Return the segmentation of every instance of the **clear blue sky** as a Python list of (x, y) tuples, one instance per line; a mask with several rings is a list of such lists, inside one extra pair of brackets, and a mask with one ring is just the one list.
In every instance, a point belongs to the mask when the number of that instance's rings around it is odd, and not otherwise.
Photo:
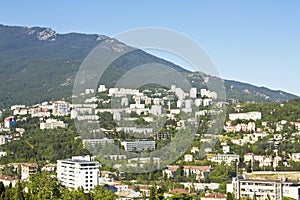
[(199, 1), (158, 0), (144, 1), (140, 0), (74, 1), (61, 1), (57, 0), (47, 1), (30, 0), (26, 1), (4, 0), (0, 2), (0, 23), (10, 25), (39, 26), (50, 27), (60, 33), (76, 32), (104, 34), (110, 36), (129, 29), (141, 27), (160, 27), (173, 29), (183, 33), (192, 38), (204, 47), (215, 63), (222, 78), (231, 79), (268, 87), (272, 89), (279, 89), (300, 95), (300, 1), (254, 0), (250, 1), (238, 0), (215, 0)]

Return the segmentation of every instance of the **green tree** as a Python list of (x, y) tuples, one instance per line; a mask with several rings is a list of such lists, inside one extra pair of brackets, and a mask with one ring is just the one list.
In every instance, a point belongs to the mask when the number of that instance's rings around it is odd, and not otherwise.
[(150, 191), (149, 200), (155, 200), (156, 198), (156, 188), (154, 187), (150, 187)]
[(220, 183), (218, 188), (219, 192), (225, 194), (226, 192), (226, 186), (227, 182), (224, 182)]
[(64, 200), (71, 200), (78, 199), (82, 200), (87, 199), (87, 197), (82, 188), (80, 188), (76, 190), (74, 189), (64, 188), (62, 192), (62, 194), (61, 198)]
[(22, 182), (18, 181), (15, 187), (16, 190), (14, 195), (14, 199), (17, 200), (23, 200), (24, 198), (23, 188), (21, 183)]
[(229, 200), (234, 200), (234, 198), (233, 194), (228, 192), (227, 195), (226, 199)]
[(0, 183), (0, 194), (1, 200), (5, 195), (5, 187), (2, 181)]
[(8, 187), (5, 188), (5, 198), (3, 199), (8, 200), (14, 199), (14, 192), (12, 187), (12, 183), (10, 183)]
[(117, 199), (117, 195), (116, 195), (111, 191), (107, 189), (104, 186), (98, 185), (92, 189), (89, 193), (91, 199), (96, 200), (113, 200)]
[(100, 112), (102, 113), (98, 113), (99, 117), (100, 124), (101, 128), (107, 129), (111, 130), (109, 129), (114, 129), (117, 125), (115, 121), (113, 119), (113, 115), (109, 112)]
[(29, 182), (27, 183), (28, 189), (28, 194), (32, 200), (33, 199), (39, 200), (46, 199), (56, 199), (60, 197), (63, 186), (59, 183), (55, 175), (45, 171), (44, 171), (40, 173), (39, 172), (31, 176)]

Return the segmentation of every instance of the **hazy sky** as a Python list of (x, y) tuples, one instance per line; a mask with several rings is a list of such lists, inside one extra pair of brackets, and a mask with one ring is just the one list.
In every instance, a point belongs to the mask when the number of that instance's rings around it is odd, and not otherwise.
[(50, 27), (60, 33), (75, 32), (104, 34), (110, 36), (116, 35), (120, 32), (134, 28), (143, 27), (161, 27), (176, 30), (194, 39), (206, 50), (215, 63), (222, 78), (231, 79), (268, 87), (272, 89), (279, 89), (300, 95), (300, 1), (254, 0), (250, 1), (240, 0), (216, 0), (199, 1), (154, 0), (144, 1), (140, 0), (74, 1), (60, 1), (56, 0), (48, 1), (29, 0), (25, 1), (3, 0), (0, 3), (0, 23), (10, 25), (37, 26)]

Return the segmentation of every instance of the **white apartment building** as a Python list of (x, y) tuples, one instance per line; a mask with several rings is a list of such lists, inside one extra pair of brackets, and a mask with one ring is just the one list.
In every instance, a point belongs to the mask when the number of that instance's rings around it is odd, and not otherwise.
[(229, 164), (234, 161), (239, 161), (239, 155), (233, 154), (218, 154), (212, 157), (213, 158), (208, 158), (208, 160), (221, 164), (223, 162), (225, 162), (225, 164)]
[(65, 186), (69, 188), (73, 188), (76, 189), (81, 187), (83, 188), (85, 192), (87, 192), (98, 184), (99, 168), (99, 163), (90, 161), (90, 157), (88, 156), (76, 156), (71, 159), (59, 160), (57, 162), (57, 177), (60, 182)]
[(136, 89), (120, 88), (109, 88), (109, 91), (108, 89), (109, 96), (123, 97), (127, 95), (133, 95), (142, 96), (142, 93), (138, 92), (140, 91)]
[(262, 113), (260, 112), (248, 112), (246, 113), (235, 113), (229, 114), (229, 119), (233, 121), (238, 119), (245, 120), (260, 120), (262, 117)]
[(149, 128), (145, 127), (146, 128), (140, 127), (117, 127), (116, 130), (117, 132), (124, 131), (124, 133), (135, 133), (146, 134), (144, 135), (148, 134), (152, 134), (153, 132), (153, 128)]
[(48, 119), (47, 118), (46, 122), (44, 122), (40, 123), (40, 128), (41, 130), (46, 129), (51, 129), (62, 128), (66, 128), (67, 126), (67, 124), (66, 124), (62, 121), (55, 119), (50, 119), (52, 118)]
[(205, 97), (205, 96), (209, 98), (216, 99), (217, 99), (217, 93), (213, 91), (210, 91), (205, 89), (201, 89), (200, 91), (201, 97)]
[(149, 150), (155, 150), (155, 141), (143, 140), (135, 140), (133, 141), (123, 141), (122, 140), (121, 145), (124, 146), (125, 151), (133, 151), (134, 149), (138, 151)]
[(150, 111), (151, 114), (156, 115), (158, 116), (162, 114), (163, 111), (162, 106), (158, 105), (152, 105)]
[(102, 146), (102, 147), (108, 144), (113, 144), (114, 142), (114, 140), (112, 139), (107, 138), (103, 138), (101, 139), (82, 139), (82, 141), (84, 146), (89, 145), (90, 147), (94, 147), (98, 145), (98, 146)]
[(234, 193), (236, 199), (244, 198), (248, 198), (252, 199), (263, 200), (267, 199), (278, 200), (282, 200), (283, 197), (289, 197), (295, 199), (300, 200), (300, 186), (299, 184), (295, 184), (291, 182), (285, 182), (278, 180), (272, 180), (252, 179), (241, 179), (233, 178), (233, 180), (231, 184), (227, 184), (227, 192)]
[(197, 88), (194, 87), (190, 89), (190, 98), (196, 98), (197, 96)]
[(249, 198), (253, 199), (255, 198), (258, 200), (263, 200), (268, 199), (268, 197), (273, 200), (281, 200), (283, 195), (282, 194), (283, 190), (281, 181), (275, 180), (270, 180), (248, 179), (241, 179), (233, 178), (232, 184), (227, 184), (227, 192), (235, 193), (234, 194), (235, 198), (239, 199), (242, 198)]

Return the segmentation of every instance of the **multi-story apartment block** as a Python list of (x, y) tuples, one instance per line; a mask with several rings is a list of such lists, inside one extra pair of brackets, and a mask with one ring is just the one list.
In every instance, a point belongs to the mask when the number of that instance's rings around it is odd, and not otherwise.
[(62, 121), (54, 119), (50, 119), (52, 118), (48, 119), (47, 118), (46, 122), (41, 122), (40, 124), (40, 128), (41, 130), (46, 129), (51, 129), (62, 128), (66, 128), (67, 126), (67, 124), (66, 124)]
[(114, 140), (112, 139), (107, 138), (104, 138), (100, 139), (82, 139), (83, 145), (85, 146), (87, 145), (91, 147), (100, 146), (102, 147), (108, 144), (113, 144), (114, 142)]
[(262, 117), (262, 113), (260, 112), (249, 112), (245, 113), (235, 113), (229, 114), (229, 119), (231, 120), (235, 120), (239, 119), (244, 120), (260, 120)]
[(276, 200), (282, 200), (283, 197), (288, 197), (299, 200), (300, 198), (300, 186), (299, 184), (295, 184), (291, 182), (287, 182), (279, 180), (273, 180), (251, 179), (245, 179), (233, 178), (233, 180), (231, 184), (227, 184), (227, 192), (233, 193), (237, 199), (243, 198), (247, 198), (261, 200), (269, 199)]
[(125, 151), (131, 151), (135, 150), (137, 151), (150, 150), (154, 150), (155, 148), (155, 141), (143, 140), (136, 140), (132, 141), (123, 141), (122, 140), (121, 145), (124, 146)]
[(83, 188), (85, 192), (87, 192), (98, 184), (99, 168), (99, 163), (90, 161), (90, 157), (88, 156), (79, 157), (81, 156), (76, 156), (71, 159), (59, 160), (57, 162), (57, 177), (60, 182), (65, 186), (69, 188), (74, 188), (74, 189), (82, 187)]
[(52, 114), (56, 116), (64, 116), (69, 114), (70, 112), (70, 104), (68, 102), (62, 101), (57, 101), (52, 104), (53, 107)]

